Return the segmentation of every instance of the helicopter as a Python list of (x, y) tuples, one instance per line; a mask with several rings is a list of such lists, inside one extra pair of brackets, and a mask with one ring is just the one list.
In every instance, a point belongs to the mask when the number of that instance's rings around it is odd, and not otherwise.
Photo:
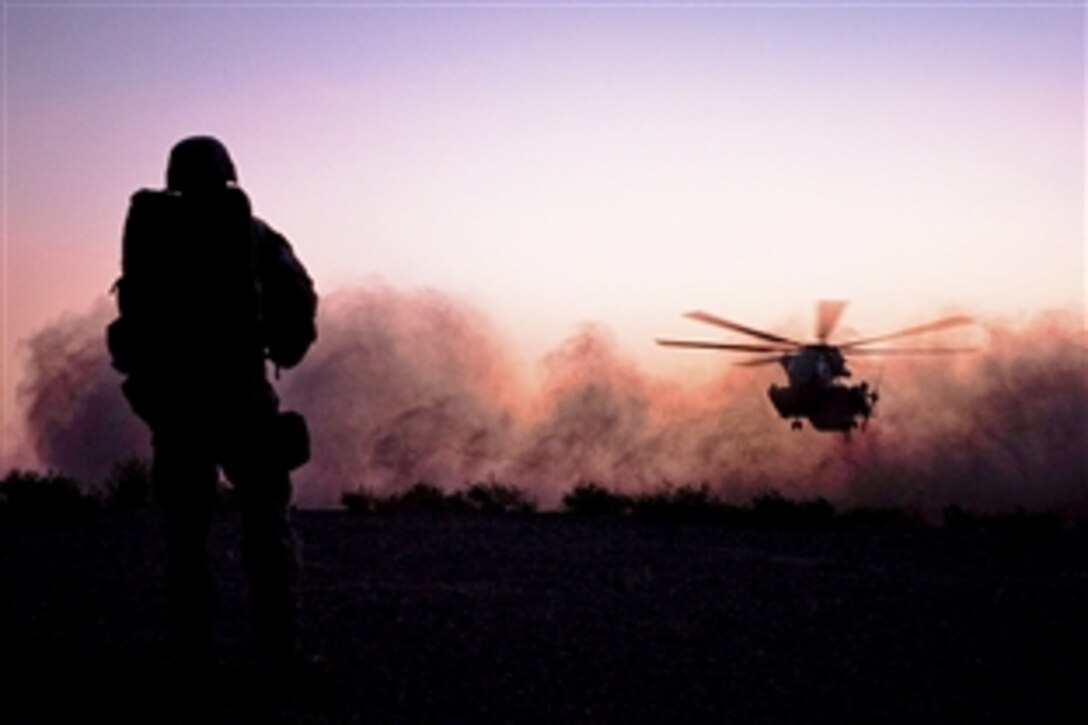
[(864, 430), (879, 398), (877, 389), (864, 381), (852, 385), (841, 381), (852, 376), (846, 365), (845, 354), (861, 356), (935, 354), (955, 354), (975, 351), (968, 347), (872, 348), (868, 345), (971, 324), (975, 321), (965, 315), (953, 315), (924, 324), (905, 328), (891, 333), (830, 344), (829, 340), (847, 304), (844, 300), (824, 300), (817, 303), (816, 342), (803, 342), (743, 325), (703, 311), (688, 312), (684, 316), (690, 319), (743, 334), (762, 341), (758, 344), (666, 339), (656, 339), (657, 344), (670, 347), (754, 353), (759, 355), (736, 364), (750, 367), (778, 363), (786, 372), (788, 384), (769, 386), (768, 396), (780, 417), (791, 420), (791, 429), (800, 430), (805, 418), (816, 431), (849, 433), (859, 427)]

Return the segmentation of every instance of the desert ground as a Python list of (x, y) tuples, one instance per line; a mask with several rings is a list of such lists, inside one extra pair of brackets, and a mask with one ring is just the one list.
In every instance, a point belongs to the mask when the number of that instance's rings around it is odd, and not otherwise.
[(212, 538), (219, 595), (217, 663), (201, 687), (176, 681), (163, 656), (162, 526), (155, 511), (106, 512), (89, 524), (0, 528), (0, 657), (3, 663), (0, 716), (5, 723), (50, 722), (74, 715), (82, 721), (372, 723), (626, 723), (637, 722), (794, 723), (1085, 722), (1088, 715), (1088, 537), (1084, 532), (961, 530), (899, 522), (807, 527), (668, 523), (556, 514), (407, 513), (369, 516), (341, 511), (302, 511), (295, 514), (304, 567), (299, 592), (307, 643), (327, 658), (332, 672), (289, 683), (269, 683), (253, 663), (233, 513), (217, 513)]

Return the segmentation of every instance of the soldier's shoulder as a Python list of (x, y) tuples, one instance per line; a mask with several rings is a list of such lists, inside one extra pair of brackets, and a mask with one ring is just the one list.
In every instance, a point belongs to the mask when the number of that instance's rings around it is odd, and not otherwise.
[(270, 225), (265, 220), (253, 215), (253, 223), (254, 233), (259, 246), (265, 249), (271, 253), (281, 249), (291, 250), (291, 246), (285, 236)]
[(171, 204), (174, 199), (177, 195), (165, 190), (143, 188), (134, 192), (130, 198), (130, 207), (133, 209), (148, 209), (159, 208)]

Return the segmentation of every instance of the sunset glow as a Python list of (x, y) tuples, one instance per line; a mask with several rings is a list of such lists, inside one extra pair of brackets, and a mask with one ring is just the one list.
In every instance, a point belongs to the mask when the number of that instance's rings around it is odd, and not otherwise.
[(16, 396), (28, 337), (65, 314), (84, 315), (108, 290), (118, 272), (121, 226), (129, 195), (140, 187), (161, 187), (167, 151), (181, 136), (210, 132), (228, 144), (257, 213), (289, 237), (325, 295), (381, 280), (395, 289), (434, 288), (483, 310), (528, 367), (591, 321), (609, 329), (622, 353), (664, 377), (704, 374), (724, 361), (655, 348), (653, 337), (704, 333), (680, 314), (701, 307), (759, 326), (808, 336), (816, 298), (851, 299), (843, 329), (872, 335), (952, 311), (1019, 323), (1045, 310), (1085, 310), (1085, 9), (1077, 4), (858, 4), (639, 5), (331, 4), (320, 6), (3, 5), (4, 250), (3, 456), (11, 455), (19, 433)]

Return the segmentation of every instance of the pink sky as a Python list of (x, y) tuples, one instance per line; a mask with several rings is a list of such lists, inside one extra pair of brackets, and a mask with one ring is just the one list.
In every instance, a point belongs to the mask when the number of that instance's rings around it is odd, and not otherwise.
[(20, 341), (61, 315), (84, 313), (118, 274), (120, 230), (128, 195), (139, 187), (160, 185), (170, 144), (191, 133), (218, 134), (231, 149), (257, 211), (291, 238), (325, 294), (378, 277), (397, 287), (437, 287), (483, 308), (531, 362), (589, 320), (609, 325), (625, 350), (650, 368), (667, 373), (723, 364), (653, 347), (652, 337), (702, 334), (679, 314), (697, 306), (751, 323), (806, 334), (815, 298), (853, 299), (845, 324), (875, 334), (951, 310), (1012, 319), (1050, 308), (1084, 309), (1084, 211), (1085, 11), (1079, 4), (935, 6), (867, 3), (862, 7), (670, 7), (424, 6), (226, 7), (82, 6), (42, 4), (3, 6), (3, 425), (6, 441), (15, 425)]

